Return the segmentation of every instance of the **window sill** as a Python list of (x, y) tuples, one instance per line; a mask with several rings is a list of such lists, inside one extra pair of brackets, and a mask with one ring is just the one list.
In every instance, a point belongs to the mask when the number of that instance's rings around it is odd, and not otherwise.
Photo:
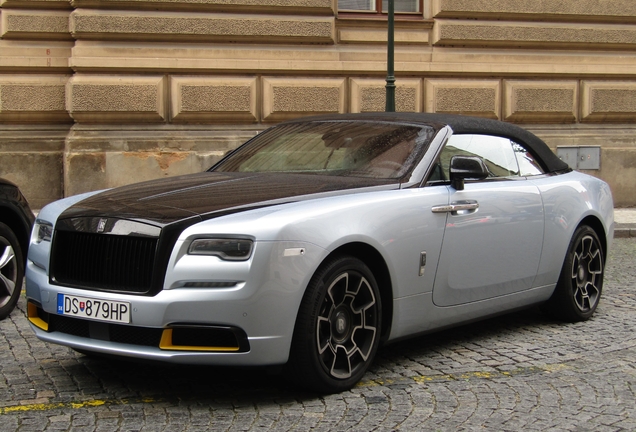
[[(388, 19), (387, 14), (371, 13), (339, 12), (335, 18), (339, 21), (387, 21)], [(395, 22), (414, 22), (430, 24), (431, 29), (435, 21), (432, 19), (427, 19), (423, 17), (422, 13), (403, 13), (393, 15)]]

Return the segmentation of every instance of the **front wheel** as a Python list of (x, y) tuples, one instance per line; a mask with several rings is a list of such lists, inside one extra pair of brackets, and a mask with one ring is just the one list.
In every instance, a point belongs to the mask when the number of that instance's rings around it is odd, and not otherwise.
[(374, 357), (379, 344), (381, 324), (381, 302), (377, 283), (372, 273), (364, 263), (356, 258), (348, 256), (340, 256), (325, 262), (313, 277), (302, 300), (294, 332), (288, 368), (297, 384), (320, 392), (329, 393), (350, 389), (361, 379)]
[(602, 247), (596, 232), (588, 226), (583, 225), (576, 230), (572, 238), (555, 291), (547, 304), (548, 311), (554, 316), (565, 321), (572, 322), (587, 320), (593, 315), (598, 305), (602, 291), (604, 267), (604, 255)]
[(12, 230), (4, 223), (0, 223), (0, 319), (6, 318), (16, 306), (21, 291), (24, 272), (24, 264), (20, 244)]

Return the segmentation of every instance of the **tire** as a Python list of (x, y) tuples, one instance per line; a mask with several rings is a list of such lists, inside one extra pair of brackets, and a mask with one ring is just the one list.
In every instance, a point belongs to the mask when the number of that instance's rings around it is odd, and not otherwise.
[(568, 322), (575, 322), (587, 320), (593, 315), (601, 298), (605, 260), (602, 247), (596, 232), (588, 226), (582, 225), (575, 232), (569, 245), (568, 250), (557, 285), (553, 294), (546, 305), (548, 312), (556, 318)]
[(294, 332), (290, 357), (287, 370), (291, 373), (291, 377), (297, 385), (323, 393), (331, 393), (343, 391), (351, 388), (360, 380), (373, 360), (378, 348), (381, 331), (381, 301), (377, 283), (371, 271), (362, 261), (350, 256), (338, 256), (324, 263), (314, 275), (305, 293), (299, 311)]
[(15, 307), (20, 296), (24, 274), (24, 264), (22, 251), (17, 238), (11, 229), (5, 224), (0, 222), (0, 320), (6, 318), (12, 311)]

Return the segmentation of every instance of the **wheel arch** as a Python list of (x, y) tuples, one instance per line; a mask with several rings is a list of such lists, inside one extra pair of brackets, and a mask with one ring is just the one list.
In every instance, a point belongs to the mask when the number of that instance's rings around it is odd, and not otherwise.
[(322, 262), (324, 262), (337, 255), (348, 255), (356, 258), (365, 263), (376, 279), (380, 293), (382, 306), (382, 319), (381, 342), (386, 341), (390, 333), (393, 316), (393, 289), (389, 270), (386, 262), (380, 252), (371, 245), (361, 242), (352, 242), (340, 246), (329, 254)]
[(604, 266), (607, 260), (608, 248), (608, 241), (606, 233), (602, 223), (597, 217), (592, 215), (588, 215), (588, 216), (581, 220), (577, 227), (577, 229), (581, 226), (586, 225), (593, 229), (596, 233), (601, 243), (602, 251), (603, 249)]

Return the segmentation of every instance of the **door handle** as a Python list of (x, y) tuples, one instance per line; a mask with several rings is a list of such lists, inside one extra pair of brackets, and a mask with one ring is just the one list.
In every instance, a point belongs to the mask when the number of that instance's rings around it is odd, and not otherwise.
[(455, 214), (459, 214), (459, 212), (464, 212), (468, 213), (473, 212), (479, 208), (479, 202), (472, 200), (468, 200), (464, 201), (460, 201), (454, 202), (448, 205), (438, 205), (432, 207), (432, 213), (446, 213), (450, 212)]

